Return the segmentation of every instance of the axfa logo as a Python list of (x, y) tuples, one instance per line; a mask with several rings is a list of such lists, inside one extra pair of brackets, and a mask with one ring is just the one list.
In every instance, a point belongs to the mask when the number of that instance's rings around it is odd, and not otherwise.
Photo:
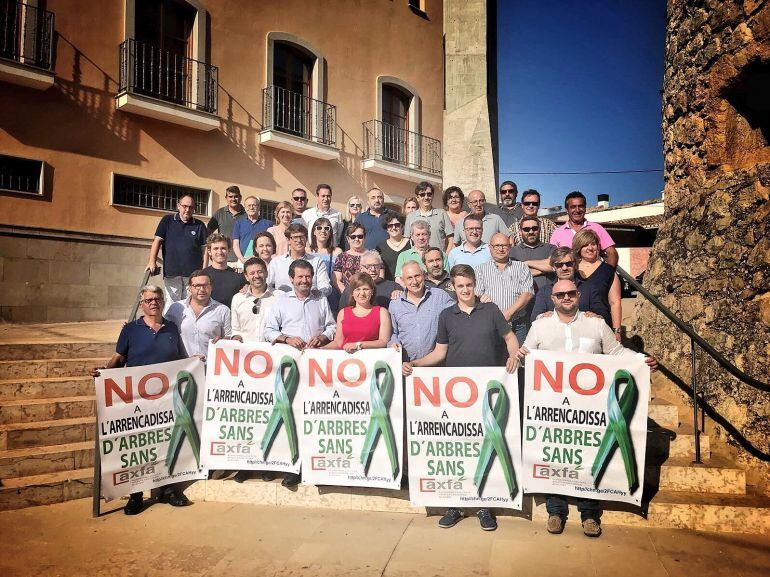
[(544, 464), (533, 464), (533, 477), (537, 479), (548, 479), (559, 478), (579, 479), (579, 475), (577, 471), (568, 469), (567, 467), (557, 468)]
[(119, 471), (113, 474), (113, 485), (119, 485), (134, 480), (140, 480), (145, 477), (155, 474), (155, 464), (148, 464), (141, 467), (140, 469)]
[(351, 459), (342, 457), (332, 458), (320, 456), (311, 456), (311, 470), (321, 471), (329, 469), (351, 469)]
[[(591, 363), (577, 363), (570, 368), (567, 379), (569, 386), (576, 394), (588, 396), (598, 394), (605, 386), (605, 376), (601, 368)], [(555, 374), (551, 372), (542, 360), (535, 360), (533, 369), (534, 379), (533, 391), (540, 391), (544, 380), (556, 393), (562, 393), (564, 381), (564, 361), (555, 361)]]
[(450, 491), (448, 490), (459, 491), (463, 490), (463, 483), (458, 479), (448, 479), (443, 481), (439, 481), (434, 478), (420, 478), (420, 491), (423, 492)]
[(440, 382), (440, 377), (433, 376), (430, 384), (426, 384), (421, 377), (414, 377), (413, 382), (414, 406), (422, 406), (423, 399), (435, 407), (441, 406), (442, 392), (447, 401), (452, 405), (459, 408), (467, 408), (472, 406), (477, 402), (479, 394), (476, 382), (472, 378), (461, 376), (452, 378), (444, 383)]
[(219, 456), (232, 454), (235, 455), (251, 455), (251, 445), (238, 443), (234, 445), (228, 444), (221, 442), (211, 442), (210, 450), (210, 454), (214, 456)]

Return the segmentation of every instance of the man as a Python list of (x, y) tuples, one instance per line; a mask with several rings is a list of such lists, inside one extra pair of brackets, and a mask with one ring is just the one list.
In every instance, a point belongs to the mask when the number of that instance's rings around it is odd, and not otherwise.
[(203, 269), (211, 278), (213, 284), (211, 296), (214, 300), (221, 303), (230, 308), (233, 296), (239, 292), (246, 283), (243, 275), (236, 272), (229, 265), (227, 261), (230, 244), (230, 239), (219, 233), (212, 233), (207, 240), (207, 248), (210, 265)]
[(476, 269), (477, 283), (475, 289), (478, 296), (488, 295), (492, 303), (497, 305), (519, 341), (522, 342), (526, 336), (529, 325), (529, 318), (527, 314), (527, 305), (534, 296), (533, 279), (528, 267), (523, 263), (510, 259), (510, 246), (507, 234), (497, 233), (492, 237), (491, 248), (492, 260), (481, 264)]
[(375, 187), (369, 190), (367, 194), (368, 206), (367, 210), (358, 215), (356, 222), (364, 226), (365, 230), (365, 248), (369, 250), (374, 250), (382, 242), (388, 238), (387, 231), (383, 226), (383, 222), (385, 218), (384, 209), (384, 194), (380, 189)]
[(231, 337), (231, 313), (227, 307), (211, 298), (212, 286), (211, 277), (201, 269), (191, 273), (189, 280), (189, 296), (186, 300), (173, 303), (168, 309), (167, 317), (178, 326), (184, 347), (189, 356), (197, 356), (205, 359), (208, 349), (209, 342)]
[(207, 237), (205, 224), (193, 217), (195, 210), (195, 202), (191, 195), (185, 195), (178, 200), (176, 213), (162, 217), (157, 227), (146, 268), (153, 273), (157, 268), (157, 257), (162, 248), (165, 303), (167, 307), (172, 303), (181, 300), (185, 297), (185, 290), (190, 273), (205, 266), (203, 252)]
[[(439, 315), (435, 348), (429, 354), (403, 364), (403, 375), (411, 375), (413, 367), (443, 365), (450, 367), (480, 367), (505, 365), (508, 372), (512, 372), (518, 364), (517, 355), (519, 344), (496, 304), (480, 302), (476, 297), (474, 269), (467, 265), (456, 265), (451, 271), (452, 282), (458, 299), (457, 303), (443, 310)], [(482, 530), (491, 531), (497, 528), (496, 520), (488, 509), (483, 508), (476, 511)], [(450, 528), (462, 519), (462, 513), (457, 509), (451, 507), (439, 521), (439, 527)]]
[[(548, 260), (556, 246), (544, 243), (540, 240), (541, 234), (541, 222), (537, 217), (525, 215), (516, 225), (522, 240), (510, 249), (510, 257), (514, 260), (522, 262), (544, 260)], [(552, 272), (544, 273), (535, 268), (529, 268), (534, 280), (536, 292), (556, 279)], [(535, 303), (532, 299), (529, 307)]]
[(506, 180), (500, 185), (499, 192), (499, 196), (500, 204), (498, 213), (507, 227), (508, 227), (523, 216), (522, 206), (516, 202), (518, 191), (517, 186), (513, 181)]
[(490, 260), (491, 258), (488, 245), (482, 241), (483, 224), (482, 217), (476, 214), (469, 214), (462, 221), (462, 226), (464, 234), (466, 240), (450, 252), (447, 258), (448, 262), (448, 268), (450, 269), (457, 264), (466, 264), (474, 268), (479, 265)]
[[(612, 331), (601, 318), (590, 317), (578, 309), (579, 292), (575, 283), (569, 280), (558, 280), (554, 286), (551, 297), (556, 314), (534, 321), (523, 345), (518, 352), (518, 360), (522, 362), (530, 350), (543, 350), (626, 356), (634, 356), (638, 354), (620, 345), (616, 340)], [(584, 534), (590, 537), (599, 537), (601, 533), (600, 519), (602, 511), (600, 502), (592, 499), (578, 499), (577, 506), (580, 513)], [(547, 495), (546, 506), (549, 516), (547, 527), (548, 533), (559, 534), (563, 531), (568, 512), (568, 506), (565, 498), (557, 495)], [(647, 357), (645, 361), (653, 372), (658, 368), (655, 358)]]
[(452, 285), (450, 276), (445, 264), (446, 260), (441, 250), (435, 247), (428, 247), (424, 253), (422, 259), (426, 273), (425, 282), (427, 286), (435, 287), (446, 291), (452, 298), (456, 300), (456, 296)]
[(260, 217), (260, 199), (255, 196), (250, 196), (245, 199), (244, 205), (246, 213), (246, 218), (239, 219), (235, 222), (233, 230), (233, 250), (237, 257), (240, 263), (244, 263), (247, 257), (253, 255), (253, 241), (255, 236), (271, 227), (273, 223)]
[(429, 225), (430, 236), (428, 244), (441, 248), (446, 254), (453, 245), (452, 238), (454, 232), (454, 226), (445, 210), (433, 208), (432, 204), (434, 196), (434, 186), (427, 182), (420, 182), (415, 189), (415, 195), (418, 201), (418, 210), (409, 213), (406, 218), (405, 229), (410, 230), (413, 223), (419, 221), (426, 221)]
[(581, 192), (575, 191), (568, 194), (565, 199), (565, 205), (568, 216), (567, 222), (563, 225), (556, 228), (549, 241), (553, 245), (559, 247), (572, 247), (572, 242), (576, 233), (584, 228), (590, 229), (597, 233), (600, 241), (600, 248), (603, 252), (605, 262), (615, 268), (618, 263), (618, 255), (613, 239), (601, 225), (585, 219), (586, 207), (586, 198)]
[[(399, 254), (396, 265), (395, 275), (396, 281), (403, 285), (399, 280), (403, 266), (406, 262), (413, 261), (418, 262), (422, 267), (422, 258), (425, 252), (430, 245), (431, 233), (431, 226), (426, 220), (415, 220), (410, 227), (410, 237), (412, 244), (412, 248), (404, 251)], [(444, 267), (447, 268), (447, 263), (446, 256), (443, 255)]]
[[(98, 377), (101, 369), (142, 366), (172, 361), (187, 358), (187, 354), (183, 346), (177, 325), (163, 317), (164, 299), (162, 288), (152, 285), (147, 285), (141, 288), (140, 305), (143, 315), (134, 321), (126, 323), (122, 328), (116, 346), (116, 351), (105, 366), (92, 369), (91, 376)], [(159, 501), (177, 507), (189, 505), (189, 501), (177, 484), (164, 486)], [(143, 493), (132, 493), (124, 509), (124, 515), (137, 515), (143, 511)]]
[(316, 273), (312, 278), (313, 282), (313, 289), (317, 290), (324, 296), (328, 297), (331, 293), (332, 289), (326, 265), (322, 259), (306, 254), (308, 230), (301, 224), (292, 223), (286, 228), (285, 235), (289, 242), (289, 252), (285, 255), (272, 258), (268, 267), (268, 275), (267, 284), (272, 289), (283, 292), (288, 292), (292, 290), (292, 284), (289, 272), (291, 264), (298, 259), (302, 259), (310, 263)]
[(231, 310), (232, 322), (232, 338), (242, 342), (249, 341), (264, 342), (264, 327), (267, 316), (275, 303), (276, 298), (271, 290), (267, 286), (267, 266), (263, 260), (253, 256), (244, 263), (244, 276), (248, 284), (248, 290), (244, 293), (239, 292), (233, 297)]
[(302, 215), (306, 209), (308, 200), (307, 193), (303, 188), (297, 188), (292, 191), (291, 196), (293, 211), (292, 223), (303, 224)]
[(405, 288), (403, 294), (392, 302), (389, 308), (393, 332), (389, 345), (402, 351), (402, 356), (405, 361), (410, 361), (427, 356), (434, 348), (437, 334), (439, 313), (456, 302), (445, 291), (426, 285), (424, 273), (418, 262), (410, 261), (404, 265), (402, 272)]
[[(539, 225), (539, 233), (538, 238), (540, 243), (544, 244), (549, 243), (551, 237), (556, 227), (553, 221), (547, 218), (536, 216), (540, 206), (540, 193), (532, 188), (523, 192), (521, 205), (524, 216), (537, 218)], [(511, 241), (514, 246), (522, 242), (522, 235), (520, 229), (520, 219), (512, 222), (509, 226), (509, 231), (512, 239)]]
[[(327, 218), (331, 223), (335, 241), (335, 246), (340, 246), (342, 238), (343, 220), (343, 216), (337, 209), (331, 208), (332, 194), (332, 187), (327, 184), (320, 184), (316, 186), (317, 203), (316, 207), (305, 210), (302, 215), (303, 221), (308, 230), (312, 230), (314, 221), (321, 217)], [(314, 268), (318, 271), (317, 267)]]
[[(326, 298), (312, 292), (314, 271), (310, 263), (301, 258), (291, 263), (288, 271), (293, 289), (279, 298), (269, 312), (265, 322), (264, 337), (266, 341), (273, 343), (284, 343), (301, 350), (308, 348), (319, 348), (329, 343), (335, 336), (336, 323)], [(297, 485), (301, 478), (298, 474), (287, 474), (282, 481), (282, 486), (289, 487)]]
[(481, 238), (483, 242), (488, 243), (493, 235), (497, 233), (508, 233), (508, 228), (505, 224), (500, 216), (490, 213), (485, 210), (485, 194), (479, 190), (472, 190), (468, 196), (468, 204), (471, 212), (463, 220), (458, 222), (458, 226), (455, 230), (454, 241), (455, 245), (459, 245), (467, 240), (463, 226), (464, 221), (468, 216), (473, 215), (481, 219), (483, 228)]
[[(387, 280), (381, 275), (382, 265), (382, 260), (381, 255), (376, 251), (372, 250), (368, 250), (361, 255), (360, 259), (359, 272), (364, 272), (371, 276), (375, 284), (375, 304), (388, 309), (392, 299), (397, 298), (403, 289), (398, 284), (393, 281)], [(348, 306), (350, 302), (350, 292), (347, 286), (341, 296), (340, 303), (340, 307)]]
[[(241, 193), (238, 186), (233, 185), (227, 188), (225, 196), (227, 204), (216, 211), (207, 226), (208, 235), (218, 232), (232, 241), (233, 235), (233, 228), (236, 220), (246, 217), (245, 210), (241, 203)], [(232, 268), (239, 271), (241, 270), (241, 264), (237, 257), (230, 247), (227, 257), (227, 264)]]

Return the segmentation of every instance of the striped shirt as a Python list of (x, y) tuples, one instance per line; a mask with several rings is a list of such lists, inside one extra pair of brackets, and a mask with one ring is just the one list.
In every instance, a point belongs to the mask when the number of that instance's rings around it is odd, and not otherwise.
[[(476, 278), (476, 287), (475, 291), (478, 296), (485, 294), (489, 295), (493, 303), (497, 305), (502, 311), (514, 304), (520, 295), (524, 293), (534, 294), (533, 279), (528, 267), (524, 263), (510, 259), (504, 269), (500, 270), (494, 260), (482, 264), (475, 268)], [(526, 306), (515, 313), (512, 320), (527, 316)]]

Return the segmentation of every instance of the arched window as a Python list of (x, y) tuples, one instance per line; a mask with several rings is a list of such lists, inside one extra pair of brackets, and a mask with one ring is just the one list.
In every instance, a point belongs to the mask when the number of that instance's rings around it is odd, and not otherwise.
[(289, 43), (281, 42), (276, 42), (274, 46), (273, 67), (273, 82), (274, 88), (272, 96), (273, 117), (275, 128), (298, 136), (309, 137), (311, 126), (311, 111), (310, 100), (313, 96), (313, 86), (312, 80), (315, 58), (302, 49)]
[(382, 109), (381, 113), (382, 127), (382, 153), (384, 159), (402, 164), (406, 162), (409, 157), (409, 141), (408, 137), (409, 125), (409, 111), (411, 96), (399, 87), (391, 84), (382, 84)]

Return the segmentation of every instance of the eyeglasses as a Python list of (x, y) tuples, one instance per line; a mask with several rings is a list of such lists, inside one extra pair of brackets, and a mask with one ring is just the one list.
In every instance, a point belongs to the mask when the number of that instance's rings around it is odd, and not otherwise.
[(307, 240), (305, 236), (303, 235), (293, 235), (295, 236), (291, 236), (290, 239), (291, 241), (300, 242), (304, 242)]
[(510, 244), (506, 243), (504, 244), (494, 244), (490, 245), (493, 249), (498, 250), (502, 250), (508, 248), (510, 248)]
[(514, 194), (516, 194), (516, 191), (512, 189), (501, 189), (500, 192), (501, 195)]
[(535, 232), (539, 230), (539, 226), (535, 226), (533, 227), (521, 227), (521, 231), (524, 232)]
[(570, 267), (574, 267), (574, 261), (570, 260), (571, 261), (565, 261), (554, 263), (554, 267), (557, 268)]
[(261, 296), (260, 298), (256, 298), (254, 301), (254, 305), (252, 308), (252, 313), (256, 315), (258, 315), (260, 311), (261, 305)]
[(429, 197), (433, 197), (433, 193), (431, 192), (422, 192), (417, 194), (418, 197), (423, 197), (421, 198)]
[(395, 222), (397, 223), (391, 223), (387, 224), (387, 228), (395, 228), (393, 229), (401, 228), (401, 226), (402, 226), (400, 222)]
[(314, 229), (320, 231), (324, 231), (328, 232), (331, 231), (331, 226), (325, 225), (318, 225), (314, 227)]
[(294, 201), (307, 201), (307, 198), (305, 197), (292, 197)]
[(586, 206), (585, 204), (579, 204), (577, 205), (572, 205), (567, 207), (567, 210), (585, 210)]
[(206, 283), (204, 284), (196, 284), (190, 285), (192, 289), (197, 290), (206, 289), (210, 287), (210, 284)]
[(364, 239), (365, 235), (363, 234), (352, 234), (354, 235), (349, 235), (348, 238), (352, 240), (359, 240)]
[(380, 269), (380, 265), (378, 264), (360, 264), (360, 268), (368, 270), (378, 270)]
[(520, 203), (524, 206), (539, 206), (540, 203), (536, 201), (522, 201), (522, 203)]
[(179, 207), (183, 209), (190, 210), (194, 210), (194, 205), (189, 205), (179, 204)]
[(578, 291), (576, 290), (568, 290), (570, 291), (558, 292), (553, 292), (552, 295), (554, 297), (558, 300), (562, 300), (566, 298), (574, 299), (577, 297)]
[(482, 232), (483, 229), (480, 227), (464, 227), (464, 230), (468, 232)]
[(468, 201), (468, 204), (484, 204), (485, 200), (481, 199), (476, 199), (478, 200), (474, 200)]
[(349, 208), (361, 208), (362, 206), (362, 204), (358, 203), (354, 203), (352, 204), (348, 204)]
[(163, 299), (159, 297), (154, 297), (150, 298), (144, 299), (141, 302), (147, 305), (154, 304), (152, 303), (157, 303), (159, 304), (163, 302)]
[(460, 196), (458, 195), (450, 195), (448, 198), (448, 200), (461, 200)]

